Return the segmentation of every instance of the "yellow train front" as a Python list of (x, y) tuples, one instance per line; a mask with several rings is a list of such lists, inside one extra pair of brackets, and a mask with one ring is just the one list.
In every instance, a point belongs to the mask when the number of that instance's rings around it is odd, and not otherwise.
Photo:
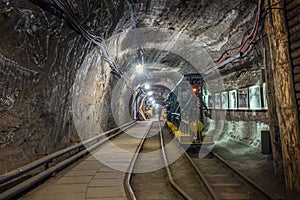
[(169, 127), (173, 134), (181, 144), (186, 145), (190, 145), (194, 146), (201, 145), (205, 144), (206, 145), (214, 144), (213, 139), (214, 138), (210, 135), (204, 135), (203, 136), (202, 131), (204, 127), (202, 122), (198, 120), (192, 121), (194, 122), (181, 121), (182, 124), (178, 127), (171, 122), (167, 120), (166, 123), (168, 127)]
[(207, 112), (207, 108), (202, 99), (202, 87), (203, 83), (201, 77), (197, 79), (193, 76), (193, 82), (189, 78), (191, 77), (185, 77), (185, 80), (181, 81), (179, 85), (168, 95), (166, 102), (166, 123), (180, 143), (184, 145), (190, 145), (194, 146), (206, 144), (213, 144), (213, 136), (203, 134), (205, 127), (203, 112)]

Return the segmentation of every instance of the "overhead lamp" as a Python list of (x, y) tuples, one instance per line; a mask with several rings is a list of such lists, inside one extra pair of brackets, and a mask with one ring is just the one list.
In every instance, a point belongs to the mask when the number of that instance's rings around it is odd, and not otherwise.
[(144, 86), (144, 87), (146, 90), (150, 89), (150, 86), (147, 82)]
[(136, 67), (136, 71), (138, 74), (142, 74), (144, 72), (144, 68), (142, 64), (138, 64)]
[(148, 96), (152, 96), (153, 95), (153, 91), (148, 91), (147, 94)]

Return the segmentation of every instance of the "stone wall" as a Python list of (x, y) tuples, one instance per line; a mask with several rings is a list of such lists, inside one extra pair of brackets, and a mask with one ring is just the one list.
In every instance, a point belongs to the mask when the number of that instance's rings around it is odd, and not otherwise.
[[(73, 85), (77, 74), (85, 67), (81, 66), (93, 64), (85, 61), (86, 56), (94, 46), (68, 26), (66, 22), (58, 12), (51, 12), (51, 7), (39, 4), (44, 1), (36, 1), (18, 0), (7, 0), (1, 2), (0, 17), (0, 119), (0, 174), (8, 171), (80, 141), (74, 122), (72, 103)], [(119, 6), (112, 8), (97, 1), (79, 1), (72, 1), (72, 5), (79, 22), (96, 34), (107, 35), (115, 25), (109, 13)], [(95, 109), (100, 109), (102, 118), (99, 123), (103, 123), (106, 130), (112, 125), (108, 123), (108, 111), (99, 106)], [(99, 73), (103, 75), (101, 79), (106, 87), (111, 82), (107, 70), (101, 69)], [(97, 98), (98, 104), (108, 103), (108, 98)], [(101, 88), (102, 91), (110, 88)], [(101, 11), (101, 15), (95, 15)], [(99, 82), (99, 88), (103, 87)]]
[[(2, 0), (0, 14), (0, 129), (0, 173), (3, 173), (80, 141), (80, 137), (84, 139), (96, 134), (102, 130), (107, 130), (114, 125), (114, 119), (110, 113), (112, 98), (116, 98), (115, 103), (119, 106), (124, 106), (112, 111), (118, 116), (116, 121), (121, 122), (129, 118), (126, 108), (130, 94), (124, 84), (117, 95), (112, 95), (112, 90), (117, 81), (116, 77), (111, 75), (109, 67), (100, 58), (98, 49), (88, 42), (68, 25), (64, 19), (62, 13), (53, 7), (50, 0)], [(256, 3), (251, 1), (195, 0), (151, 0), (133, 1), (132, 9), (123, 1), (69, 0), (76, 18), (83, 27), (104, 38), (108, 38), (112, 35), (132, 26), (162, 28), (184, 33), (207, 49), (212, 57), (216, 60), (226, 49), (239, 45), (246, 30), (250, 27), (255, 16)]]
[[(219, 141), (223, 142), (227, 140), (234, 140), (253, 147), (260, 148), (261, 146), (261, 130), (269, 130), (268, 121), (268, 113), (266, 109), (258, 110), (253, 110), (249, 109), (241, 110), (237, 109), (233, 110), (229, 109), (224, 111), (225, 113), (225, 119), (220, 123), (224, 126), (221, 131), (217, 133), (219, 136)], [(243, 88), (263, 83), (262, 71), (260, 69), (260, 63), (256, 63), (253, 67), (247, 67), (241, 70), (238, 70), (233, 73), (231, 73), (222, 76), (225, 90), (228, 91), (230, 90)], [(210, 85), (213, 87), (217, 87), (218, 83), (213, 80), (210, 80)], [(206, 118), (206, 123), (210, 124), (214, 124), (215, 122), (209, 118)], [(216, 111), (212, 110), (212, 114)], [(211, 127), (209, 131), (212, 131)]]

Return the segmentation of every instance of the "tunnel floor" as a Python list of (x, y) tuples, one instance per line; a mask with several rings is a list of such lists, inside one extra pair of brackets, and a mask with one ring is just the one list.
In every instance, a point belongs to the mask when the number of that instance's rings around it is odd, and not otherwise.
[[(118, 149), (111, 147), (115, 144), (108, 143), (98, 149), (91, 155), (79, 162), (74, 164), (58, 174), (37, 188), (23, 196), (21, 199), (36, 200), (52, 200), (54, 199), (58, 200), (109, 199), (120, 200), (126, 199), (123, 184), (123, 178), (132, 158), (132, 154), (126, 152), (135, 152), (136, 149), (141, 140), (141, 137), (135, 137), (135, 136), (144, 134), (147, 130), (150, 124), (149, 122), (139, 122), (138, 125), (128, 130), (128, 134), (121, 134), (121, 139), (114, 141), (116, 146), (121, 148)], [(107, 166), (114, 166), (112, 168)]]
[(300, 193), (293, 193), (285, 190), (285, 183), (283, 178), (275, 176), (273, 171), (272, 160), (272, 155), (262, 154), (260, 149), (254, 148), (232, 140), (227, 140), (226, 143), (219, 143), (215, 145), (213, 151), (219, 155), (231, 165), (235, 169), (239, 171), (248, 178), (253, 181), (265, 191), (270, 194), (276, 199), (299, 199)]
[[(94, 156), (91, 155), (81, 160), (55, 175), (31, 191), (19, 198), (25, 200), (60, 199), (64, 200), (69, 199), (75, 200), (80, 199), (112, 199), (117, 200), (122, 199), (126, 199), (126, 194), (123, 186), (124, 182), (125, 172), (129, 165), (133, 155), (126, 155), (115, 151), (110, 148), (102, 148), (94, 153)], [(213, 152), (219, 155), (237, 170), (241, 172), (268, 193), (275, 199), (296, 199), (300, 196), (299, 193), (290, 193), (286, 191), (283, 180), (273, 176), (271, 155), (264, 155), (256, 149), (252, 149), (242, 144), (230, 140), (225, 143), (219, 143), (214, 147)], [(141, 140), (141, 137), (129, 137), (126, 133), (119, 142), (118, 146), (131, 152), (135, 152), (136, 149)], [(144, 135), (152, 122), (138, 122), (138, 125), (130, 130), (130, 136)], [(117, 164), (121, 170), (111, 168), (103, 164), (103, 160), (108, 165), (112, 163)], [(97, 158), (97, 155), (101, 157), (102, 164)]]

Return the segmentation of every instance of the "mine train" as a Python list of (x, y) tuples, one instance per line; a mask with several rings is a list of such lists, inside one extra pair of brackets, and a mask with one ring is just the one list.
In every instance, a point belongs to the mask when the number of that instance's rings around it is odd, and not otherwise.
[(184, 79), (175, 88), (168, 96), (167, 100), (165, 101), (166, 107), (166, 123), (180, 143), (190, 145), (200, 145), (204, 143), (212, 143), (212, 139), (207, 136), (204, 136), (202, 132), (205, 128), (204, 117), (204, 112), (206, 113), (208, 110), (202, 99), (203, 93), (204, 82), (200, 74), (191, 74), (189, 75), (185, 75)]

